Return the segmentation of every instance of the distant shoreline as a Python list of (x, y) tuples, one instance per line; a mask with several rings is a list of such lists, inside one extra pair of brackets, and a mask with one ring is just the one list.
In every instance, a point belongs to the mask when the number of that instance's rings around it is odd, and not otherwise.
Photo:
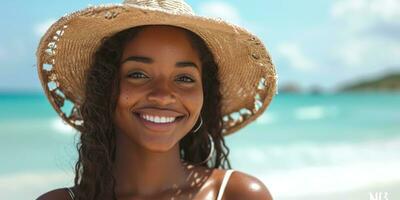
[(395, 73), (397, 74), (389, 74), (379, 78), (376, 78), (362, 81), (346, 85), (340, 88), (339, 91), (343, 92), (350, 91), (400, 91), (400, 73)]
[(322, 94), (331, 93), (335, 94), (346, 93), (366, 93), (364, 92), (371, 93), (396, 93), (400, 92), (400, 71), (395, 73), (390, 73), (381, 77), (376, 77), (368, 79), (361, 80), (350, 83), (340, 85), (335, 89), (331, 91), (324, 90), (324, 89), (318, 86), (313, 86), (307, 90), (300, 87), (300, 84), (294, 82), (287, 84), (285, 84), (279, 88), (279, 93), (283, 93), (306, 94)]

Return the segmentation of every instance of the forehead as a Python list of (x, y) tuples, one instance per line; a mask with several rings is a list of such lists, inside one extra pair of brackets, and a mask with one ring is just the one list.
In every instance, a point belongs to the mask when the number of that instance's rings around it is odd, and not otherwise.
[(169, 26), (150, 26), (144, 28), (140, 31), (137, 34), (134, 38), (126, 43), (123, 53), (123, 58), (130, 55), (155, 56), (163, 55), (166, 56), (171, 56), (171, 58), (184, 59), (198, 59), (198, 52), (193, 46), (188, 33), (184, 30), (180, 28)]

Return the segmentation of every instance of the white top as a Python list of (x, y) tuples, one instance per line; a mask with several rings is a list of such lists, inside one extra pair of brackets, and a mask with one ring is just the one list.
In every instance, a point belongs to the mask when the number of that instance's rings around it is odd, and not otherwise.
[[(217, 200), (221, 200), (226, 187), (229, 179), (231, 175), (234, 170), (230, 169), (228, 170), (227, 170), (225, 174), (221, 185), (218, 193)], [(72, 190), (70, 189), (72, 188), (66, 188), (72, 200), (74, 200), (74, 194)]]
[(228, 170), (227, 170), (224, 176), (222, 183), (220, 187), (220, 189), (218, 193), (217, 200), (221, 200), (225, 189), (227, 185), (229, 179), (231, 175), (234, 170), (230, 169)]
[(72, 190), (70, 189), (72, 188), (66, 188), (72, 200), (74, 200), (75, 196), (74, 198), (74, 194)]

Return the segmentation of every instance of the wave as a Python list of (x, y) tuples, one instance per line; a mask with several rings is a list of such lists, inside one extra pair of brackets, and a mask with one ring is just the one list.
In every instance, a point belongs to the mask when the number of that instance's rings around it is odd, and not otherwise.
[(273, 193), (283, 198), (290, 197), (332, 193), (335, 192), (345, 192), (376, 185), (400, 182), (400, 173), (397, 172), (400, 167), (399, 151), (400, 153), (400, 138), (392, 138), (383, 140), (373, 140), (356, 143), (333, 143), (329, 144), (307, 143), (297, 143), (281, 145), (271, 145), (260, 148), (254, 147), (246, 147), (240, 146), (231, 148), (231, 161), (234, 168), (248, 172), (261, 179)]
[(311, 167), (289, 170), (275, 171), (272, 173), (257, 173), (257, 176), (265, 183), (272, 193), (282, 198), (308, 196), (344, 192), (349, 192), (368, 187), (383, 185), (388, 185), (400, 182), (400, 174), (397, 172), (400, 167), (400, 162), (374, 163), (356, 163), (344, 165), (319, 167)]
[(300, 107), (295, 110), (294, 113), (295, 118), (299, 120), (319, 120), (329, 116), (333, 116), (337, 114), (337, 108), (333, 106), (329, 106), (331, 107), (326, 106), (314, 105), (315, 106), (310, 106)]
[[(308, 120), (319, 120), (330, 117), (336, 117), (338, 114), (338, 108), (335, 106), (329, 106), (313, 105), (311, 106), (306, 106), (295, 108), (292, 114), (293, 118), (297, 120), (303, 121)], [(272, 111), (267, 111), (255, 120), (256, 124), (262, 125), (266, 124), (270, 124), (278, 122), (283, 119), (284, 116), (279, 116), (282, 115), (286, 115), (291, 114), (286, 111), (280, 111), (280, 114), (274, 113), (270, 112)]]
[(9, 131), (21, 133), (27, 132), (31, 132), (37, 130), (43, 130), (51, 132), (54, 132), (62, 134), (75, 134), (78, 132), (59, 117), (54, 117), (52, 118), (30, 118), (10, 119), (12, 120), (6, 119), (1, 119), (0, 122), (0, 126), (4, 132), (5, 133), (9, 132)]
[(62, 118), (56, 117), (58, 118), (53, 118), (51, 121), (51, 125), (52, 129), (60, 133), (67, 134), (75, 134), (76, 130), (61, 119)]
[(1, 190), (0, 195), (0, 199), (15, 199), (13, 200), (31, 199), (36, 198), (45, 193), (49, 191), (57, 188), (66, 187), (73, 185), (73, 176), (72, 172), (70, 173), (62, 171), (45, 171), (43, 172), (22, 172), (4, 175), (0, 175), (0, 186)]
[(276, 118), (273, 113), (269, 112), (267, 112), (258, 117), (255, 121), (256, 124), (270, 124), (275, 122)]

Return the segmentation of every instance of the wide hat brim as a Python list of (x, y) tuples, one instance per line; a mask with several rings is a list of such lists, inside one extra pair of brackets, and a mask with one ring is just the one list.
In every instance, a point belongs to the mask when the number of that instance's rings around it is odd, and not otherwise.
[(223, 125), (223, 135), (228, 135), (247, 125), (261, 115), (268, 106), (276, 92), (277, 78), (276, 71), (269, 54), (263, 43), (254, 35), (242, 28), (222, 20), (185, 14), (165, 12), (156, 9), (120, 4), (112, 4), (100, 6), (93, 6), (64, 16), (52, 25), (41, 39), (37, 51), (37, 64), (40, 80), (46, 94), (53, 107), (66, 123), (79, 130), (84, 122), (78, 109), (85, 99), (85, 73), (92, 63), (93, 54), (101, 44), (102, 39), (113, 35), (121, 31), (132, 27), (146, 25), (168, 25), (175, 26), (190, 30), (200, 36), (208, 46), (212, 53), (219, 68), (218, 76), (221, 82)]

